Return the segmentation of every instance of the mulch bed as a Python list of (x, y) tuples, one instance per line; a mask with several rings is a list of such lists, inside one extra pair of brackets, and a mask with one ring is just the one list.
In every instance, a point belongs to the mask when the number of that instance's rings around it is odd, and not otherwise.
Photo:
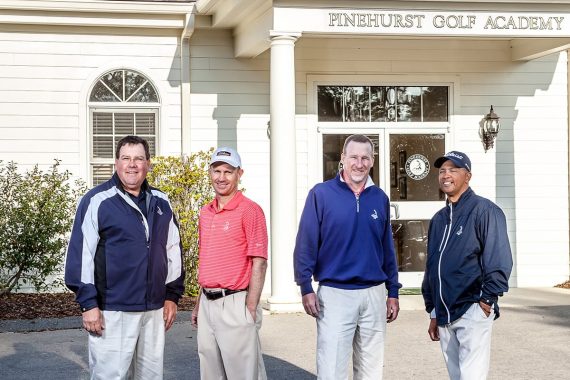
[(567, 281), (567, 282), (560, 284), (556, 285), (555, 287), (559, 288), (563, 288), (570, 289), (570, 281)]
[[(25, 319), (48, 318), (57, 318), (82, 315), (75, 300), (75, 295), (71, 293), (16, 293), (0, 297), (0, 320)], [(195, 297), (182, 297), (179, 303), (178, 311), (191, 311), (194, 306)]]
[[(0, 297), (0, 320), (26, 319), (47, 318), (57, 318), (75, 316), (81, 315), (73, 293), (16, 293)], [(191, 311), (195, 303), (195, 297), (190, 297), (184, 296), (179, 303), (178, 311)], [(563, 288), (570, 289), (570, 281), (556, 285), (557, 288)]]

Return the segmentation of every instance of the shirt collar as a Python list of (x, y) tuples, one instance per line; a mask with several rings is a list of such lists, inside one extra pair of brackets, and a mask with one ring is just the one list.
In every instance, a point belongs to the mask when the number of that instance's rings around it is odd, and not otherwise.
[(210, 203), (210, 207), (216, 212), (220, 212), (224, 210), (232, 210), (236, 209), (241, 202), (244, 197), (241, 191), (238, 190), (234, 196), (232, 198), (223, 208), (223, 209), (218, 211), (218, 199), (216, 198)]

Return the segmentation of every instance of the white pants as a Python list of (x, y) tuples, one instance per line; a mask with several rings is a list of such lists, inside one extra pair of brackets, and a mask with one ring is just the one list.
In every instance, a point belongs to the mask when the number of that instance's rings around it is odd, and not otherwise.
[(163, 318), (163, 308), (157, 310), (142, 312), (103, 311), (103, 317), (105, 328), (101, 337), (89, 333), (89, 363), (92, 380), (122, 380), (126, 379), (149, 380), (159, 380), (163, 378), (163, 364), (165, 333), (165, 326)]
[(439, 328), (440, 343), (449, 374), (451, 380), (483, 380), (487, 378), (487, 374), (489, 369), (492, 328), (494, 317), (494, 311), (491, 307), (491, 314), (487, 317), (481, 308), (478, 303), (474, 303), (465, 313), (462, 317), (450, 324)]
[(200, 362), (200, 379), (205, 380), (267, 380), (262, 354), (259, 333), (262, 322), (262, 307), (258, 305), (255, 323), (246, 305), (247, 292), (243, 291), (210, 301), (203, 293), (200, 297), (200, 304), (198, 312), (198, 351)]
[(386, 328), (386, 290), (384, 284), (365, 289), (347, 290), (334, 288), (320, 285), (317, 293), (320, 306), (320, 313), (317, 322), (317, 374), (319, 380), (348, 380), (348, 366), (351, 353), (353, 360), (353, 380), (381, 379), (383, 371), (384, 343)]

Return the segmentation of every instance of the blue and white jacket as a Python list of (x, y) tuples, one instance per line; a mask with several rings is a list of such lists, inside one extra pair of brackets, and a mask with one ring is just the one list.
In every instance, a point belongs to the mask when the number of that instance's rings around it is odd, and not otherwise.
[(503, 211), (491, 201), (475, 194), (469, 187), (460, 197), (456, 203), (447, 202), (446, 207), (436, 213), (430, 223), (428, 238), (428, 257), (422, 287), (422, 292), (427, 312), (436, 317), (438, 325), (446, 325), (460, 318), (473, 303), (478, 303), (481, 299), (493, 303), (496, 319), (499, 315), (498, 297), (509, 290), (508, 281), (513, 263), (507, 232), (506, 220)]
[(146, 179), (140, 190), (146, 192), (147, 218), (122, 187), (116, 172), (111, 179), (89, 191), (81, 200), (79, 204), (67, 252), (65, 271), (65, 283), (76, 295), (76, 299), (83, 311), (98, 307), (103, 310), (124, 311), (140, 311), (155, 310), (163, 307), (165, 300), (178, 301), (184, 290), (184, 277), (179, 230), (169, 200), (163, 192), (148, 186)]
[(311, 281), (312, 277), (322, 285), (344, 289), (362, 289), (385, 283), (389, 297), (398, 298), (398, 290), (401, 286), (398, 282), (398, 272), (391, 228), (389, 201), (387, 195), (368, 178), (365, 188), (358, 197), (338, 175), (334, 179), (318, 184), (309, 192), (301, 218), (294, 253), (294, 269), (295, 281), (300, 287), (303, 295), (313, 292)]

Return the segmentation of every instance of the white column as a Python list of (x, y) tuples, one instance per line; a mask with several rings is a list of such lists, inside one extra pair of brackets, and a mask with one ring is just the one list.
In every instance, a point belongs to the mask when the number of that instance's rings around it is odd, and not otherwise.
[(270, 189), (271, 209), (270, 213), (271, 245), (271, 296), (268, 300), (269, 311), (282, 312), (301, 311), (302, 306), (293, 275), (293, 252), (295, 244), (297, 225), (296, 207), (297, 187), (295, 107), (295, 88), (294, 45), (300, 34), (279, 34), (271, 33), (270, 62)]

